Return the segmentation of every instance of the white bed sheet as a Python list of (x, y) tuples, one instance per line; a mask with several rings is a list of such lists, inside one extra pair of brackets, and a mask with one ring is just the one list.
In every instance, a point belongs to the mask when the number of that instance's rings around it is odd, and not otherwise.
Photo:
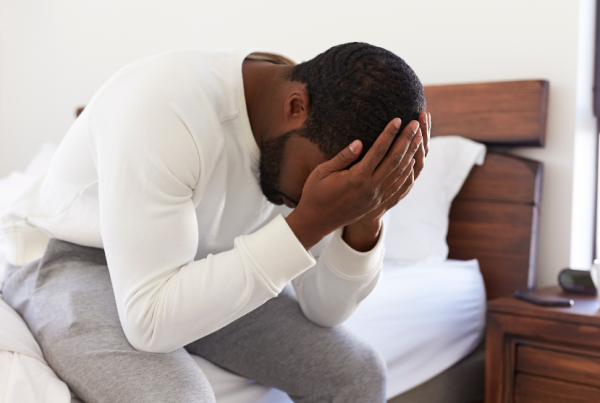
[[(425, 262), (408, 266), (400, 266), (390, 262), (384, 262), (384, 271), (376, 288), (344, 325), (378, 349), (385, 358), (388, 368), (388, 399), (408, 390), (444, 371), (472, 351), (480, 341), (485, 322), (485, 290), (477, 261)], [(65, 386), (44, 361), (39, 347), (18, 315), (4, 302), (0, 300), (0, 402), (38, 403), (43, 402), (67, 403), (71, 401)], [(213, 387), (218, 403), (287, 403), (292, 402), (283, 392), (269, 388), (228, 372), (199, 357), (194, 357)], [(24, 173), (14, 173), (0, 181), (0, 213), (44, 171), (54, 150), (53, 146), (46, 145)], [(5, 244), (0, 230), (0, 280), (2, 279), (5, 260)]]

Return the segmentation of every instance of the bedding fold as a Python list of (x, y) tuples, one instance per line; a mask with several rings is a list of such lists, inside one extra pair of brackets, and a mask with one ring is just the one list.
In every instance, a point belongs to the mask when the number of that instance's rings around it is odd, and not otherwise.
[(0, 336), (0, 403), (71, 403), (71, 397), (68, 387), (54, 372), (47, 364), (43, 357), (41, 350), (22, 318), (0, 298), (0, 322), (2, 326)]

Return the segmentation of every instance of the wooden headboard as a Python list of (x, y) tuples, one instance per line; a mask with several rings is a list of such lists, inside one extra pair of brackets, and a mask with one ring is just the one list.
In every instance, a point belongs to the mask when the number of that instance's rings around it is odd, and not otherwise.
[[(489, 147), (484, 166), (474, 167), (458, 195), (452, 203), (448, 235), (449, 257), (455, 259), (478, 259), (489, 299), (510, 294), (518, 289), (522, 290), (533, 288), (535, 279), (541, 186), (543, 169), (542, 163), (510, 155), (505, 152), (516, 146), (543, 146), (545, 138), (549, 82), (540, 80), (435, 86), (425, 87), (428, 111), (432, 116), (432, 136), (457, 135), (485, 143)], [(497, 152), (498, 147), (502, 148), (503, 152)]]

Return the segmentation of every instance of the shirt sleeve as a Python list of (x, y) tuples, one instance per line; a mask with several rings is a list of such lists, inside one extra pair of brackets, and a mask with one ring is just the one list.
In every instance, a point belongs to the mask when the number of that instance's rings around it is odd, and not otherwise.
[(342, 238), (343, 228), (336, 230), (331, 240), (319, 257), (316, 265), (298, 276), (292, 282), (297, 294), (301, 309), (306, 317), (314, 323), (326, 327), (334, 327), (344, 322), (355, 310), (363, 299), (367, 297), (377, 284), (381, 271), (385, 249), (383, 240), (385, 229), (383, 225), (378, 240), (374, 248), (366, 252), (359, 252), (351, 248)]
[[(197, 185), (205, 174), (201, 156), (214, 150), (202, 150), (196, 143), (186, 123), (186, 117), (169, 98), (155, 92), (137, 91), (138, 100), (116, 96), (91, 106), (89, 138), (97, 167), (101, 233), (121, 323), (127, 338), (135, 349), (151, 352), (169, 352), (214, 332), (256, 308), (278, 294), (289, 281), (315, 264), (314, 257), (303, 248), (282, 216), (278, 216), (255, 233), (235, 238), (233, 249), (194, 261), (198, 240), (198, 229), (194, 199), (203, 196), (198, 194)], [(213, 130), (220, 136), (218, 122), (210, 127), (215, 117), (206, 116), (207, 130)]]

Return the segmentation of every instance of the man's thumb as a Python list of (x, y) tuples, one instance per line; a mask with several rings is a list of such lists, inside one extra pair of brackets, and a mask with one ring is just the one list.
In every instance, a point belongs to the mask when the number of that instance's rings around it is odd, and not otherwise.
[(323, 167), (327, 174), (342, 170), (347, 167), (358, 158), (362, 150), (362, 144), (360, 140), (354, 140), (349, 146), (345, 148), (334, 157), (330, 160), (324, 163)]

